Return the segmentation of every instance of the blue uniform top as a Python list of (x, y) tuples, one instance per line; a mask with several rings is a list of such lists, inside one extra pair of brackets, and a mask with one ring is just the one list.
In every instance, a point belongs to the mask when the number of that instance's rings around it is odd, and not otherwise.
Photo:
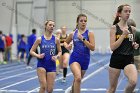
[(2, 36), (0, 36), (0, 48), (4, 49), (4, 41), (2, 40)]
[(44, 65), (46, 65), (48, 67), (55, 67), (56, 66), (54, 61), (52, 61), (52, 56), (54, 56), (56, 52), (56, 48), (55, 37), (53, 34), (52, 37), (50, 40), (46, 40), (44, 36), (45, 35), (41, 36), (41, 42), (39, 46), (40, 47), (40, 51), (41, 55), (43, 53), (45, 53), (45, 55), (43, 59), (39, 59), (38, 61), (40, 61), (37, 63)]
[[(87, 48), (83, 42), (77, 37), (78, 31), (79, 30), (76, 30), (73, 36), (73, 41), (74, 47), (73, 52), (77, 53), (81, 55), (88, 55), (86, 56), (90, 55), (90, 51), (89, 48)], [(87, 30), (82, 34), (83, 38), (84, 38), (88, 41), (89, 41), (88, 32), (90, 31)]]
[(31, 48), (34, 43), (36, 39), (36, 35), (35, 34), (31, 34), (28, 38), (28, 44), (29, 50)]
[(2, 36), (0, 36), (0, 48), (4, 49), (4, 41), (2, 40)]
[[(71, 54), (69, 62), (69, 66), (70, 65), (74, 62), (78, 62), (80, 65), (82, 70), (87, 70), (88, 68), (88, 67), (90, 60), (90, 52), (89, 48), (85, 46), (84, 42), (83, 42), (79, 39), (77, 35), (78, 35), (78, 31), (77, 28), (73, 36), (73, 42), (74, 46), (73, 51)], [(88, 41), (89, 41), (88, 32), (90, 31), (86, 30), (83, 34), (80, 34)]]
[(26, 45), (25, 40), (24, 42), (22, 38), (19, 44), (19, 49), (25, 49), (26, 51)]

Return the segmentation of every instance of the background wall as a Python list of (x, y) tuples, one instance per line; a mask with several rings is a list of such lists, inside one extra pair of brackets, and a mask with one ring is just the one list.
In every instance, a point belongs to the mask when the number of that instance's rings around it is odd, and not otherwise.
[[(140, 29), (140, 21), (139, 23), (140, 17), (139, 9), (140, 7), (140, 1), (138, 0), (0, 0), (0, 30), (2, 30), (5, 34), (9, 33), (18, 34), (23, 34), (27, 35), (31, 34), (31, 30), (32, 28), (36, 28), (38, 32), (38, 36), (39, 36), (43, 33), (45, 20), (49, 19), (53, 19), (56, 23), (56, 29), (60, 28), (62, 25), (66, 25), (68, 28), (68, 33), (69, 33), (75, 28), (76, 22), (76, 18), (79, 13), (83, 13), (87, 15), (88, 17), (88, 23), (87, 27), (92, 31), (93, 31), (95, 35), (96, 45), (96, 49), (98, 49), (101, 51), (106, 52), (109, 47), (109, 28), (112, 23), (114, 19), (114, 16), (116, 12), (117, 8), (120, 4), (130, 4), (132, 8), (131, 18), (135, 20), (137, 24), (137, 28)], [(16, 39), (17, 38), (13, 39), (16, 40)]]

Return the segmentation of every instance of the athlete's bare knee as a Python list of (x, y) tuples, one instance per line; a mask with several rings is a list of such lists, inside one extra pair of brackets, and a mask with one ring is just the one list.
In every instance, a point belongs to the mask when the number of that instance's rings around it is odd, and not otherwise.
[(53, 88), (47, 88), (47, 93), (52, 93), (53, 92)]
[(137, 83), (137, 81), (135, 80), (129, 80), (129, 83), (131, 87), (135, 87)]
[(78, 76), (76, 77), (75, 78), (75, 82), (80, 83), (81, 83), (81, 78), (82, 77)]
[(67, 67), (67, 63), (65, 61), (63, 64), (63, 67)]
[(44, 91), (46, 90), (46, 85), (45, 84), (41, 84), (40, 89)]

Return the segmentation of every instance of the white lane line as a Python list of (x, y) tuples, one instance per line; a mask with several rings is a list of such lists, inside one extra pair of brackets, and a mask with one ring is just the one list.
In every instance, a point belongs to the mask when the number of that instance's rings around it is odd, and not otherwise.
[[(82, 79), (82, 83), (91, 77), (95, 75), (106, 68), (107, 67), (109, 63), (107, 63), (107, 64), (93, 72), (84, 78)], [(69, 87), (65, 90), (65, 93), (69, 93), (70, 89), (71, 91), (71, 86)]]
[(23, 91), (15, 90), (0, 90), (0, 93), (27, 93), (27, 91)]
[[(95, 92), (99, 91), (106, 92), (108, 90), (105, 88), (100, 88), (94, 89), (86, 88), (82, 88), (81, 91), (88, 92), (88, 91)], [(116, 92), (123, 92), (125, 91), (121, 89), (117, 89), (119, 90), (116, 90)], [(135, 89), (135, 92), (139, 91), (139, 89)]]
[(31, 70), (33, 71), (28, 71), (24, 73), (18, 74), (4, 78), (0, 79), (0, 81), (4, 80), (15, 77), (19, 76), (30, 73), (37, 71), (35, 70)]
[(37, 76), (30, 78), (16, 83), (6, 86), (2, 88), (0, 88), (0, 90), (2, 90), (16, 85), (29, 81), (37, 78)]
[(31, 93), (39, 90), (40, 87), (36, 87), (38, 88), (35, 88), (27, 92), (27, 93)]
[(108, 62), (107, 64), (93, 72), (84, 78), (82, 79), (82, 83), (91, 77), (95, 75), (105, 69), (109, 64)]
[[(36, 87), (38, 88), (35, 88), (27, 92), (30, 93), (36, 91), (38, 91), (40, 87)], [(64, 77), (60, 77), (56, 79), (55, 78), (55, 82), (62, 79)], [(73, 74), (71, 72), (67, 74), (67, 76), (71, 76)]]
[[(7, 88), (20, 84), (31, 80), (34, 79), (38, 78), (37, 77), (36, 75), (35, 77), (24, 80), (20, 82), (15, 83), (4, 87), (2, 88), (0, 88), (1, 90)], [(61, 77), (55, 80), (56, 81), (62, 79), (64, 77)], [(72, 75), (72, 73), (69, 73), (68, 76)], [(33, 71), (29, 71), (31, 72), (35, 71), (34, 69)], [(24, 74), (25, 74), (25, 73), (24, 72)], [(27, 73), (26, 72), (26, 74), (27, 74)], [(19, 74), (18, 73), (18, 75), (19, 75)], [(22, 73), (22, 75), (23, 75), (23, 74)], [(15, 77), (15, 76), (14, 75), (14, 77)], [(38, 88), (37, 87), (37, 89), (38, 89)]]
[(18, 69), (7, 71), (6, 71), (2, 73), (0, 73), (0, 75), (1, 75), (13, 72), (22, 70), (27, 69), (26, 67), (24, 68)]
[[(82, 88), (81, 91), (86, 92), (106, 92), (108, 90), (105, 88), (98, 88), (94, 89), (88, 88)], [(26, 92), (27, 93), (29, 91), (25, 91), (13, 90), (0, 90), (0, 93), (2, 92), (3, 93), (25, 93)], [(55, 92), (57, 92), (60, 91), (58, 92), (62, 91), (62, 92), (66, 90), (63, 89), (54, 89)], [(124, 92), (124, 90), (118, 89), (120, 90), (116, 90), (116, 92)], [(139, 92), (139, 91), (138, 87), (136, 90), (135, 88), (135, 92)]]
[[(89, 67), (93, 66), (102, 62), (106, 59), (108, 58), (106, 57), (100, 60), (90, 64)], [(35, 88), (29, 91), (28, 93), (35, 92), (33, 91), (38, 91), (40, 87), (36, 87), (38, 88)], [(67, 76), (67, 77), (73, 74), (71, 73), (73, 72), (70, 72)], [(56, 79), (55, 81), (62, 79), (64, 77), (60, 77), (60, 79)]]
[[(27, 93), (28, 91), (29, 90), (24, 91), (14, 90), (0, 90), (0, 93)], [(55, 89), (52, 91), (57, 91), (61, 92), (62, 91), (66, 91), (63, 89)]]
[(0, 65), (0, 68), (5, 68), (17, 65), (19, 64), (16, 62), (12, 63), (9, 63), (5, 65)]
[(12, 69), (17, 68), (26, 67), (25, 63), (24, 65), (20, 65), (20, 64), (16, 66), (13, 66), (5, 68), (0, 69), (0, 71)]

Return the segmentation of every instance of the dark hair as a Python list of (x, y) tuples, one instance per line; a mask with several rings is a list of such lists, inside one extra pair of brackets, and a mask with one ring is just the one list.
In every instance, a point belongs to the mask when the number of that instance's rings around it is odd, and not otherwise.
[(36, 29), (32, 29), (32, 33), (35, 34), (36, 34)]
[(0, 34), (2, 34), (2, 31), (0, 31)]
[(127, 23), (129, 26), (133, 26), (136, 27), (136, 24), (134, 20), (132, 19), (128, 19)]
[(122, 11), (124, 6), (131, 6), (127, 4), (123, 4), (125, 5), (121, 5), (118, 7), (116, 17), (113, 23), (113, 25), (117, 24), (120, 20), (119, 18), (120, 16), (119, 15)]
[(86, 17), (87, 20), (87, 16), (84, 14), (80, 14), (77, 16), (76, 25), (76, 29), (75, 27), (74, 32), (77, 28), (78, 30), (78, 22), (81, 16), (82, 17)]
[(22, 33), (21, 38), (25, 37), (24, 33), (23, 35)]

